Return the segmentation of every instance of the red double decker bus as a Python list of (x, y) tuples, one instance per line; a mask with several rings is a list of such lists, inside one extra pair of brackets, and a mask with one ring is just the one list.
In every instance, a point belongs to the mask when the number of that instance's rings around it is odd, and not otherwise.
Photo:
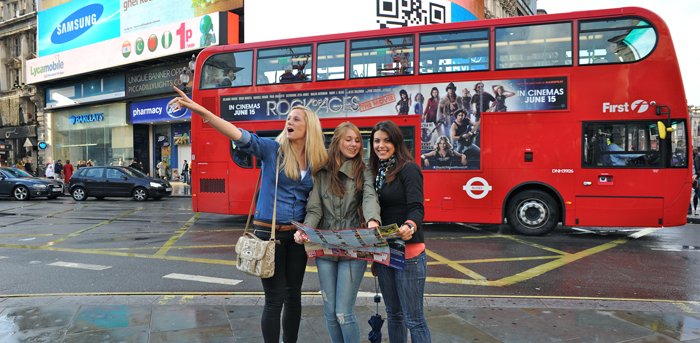
[[(669, 29), (658, 15), (641, 8), (615, 9), (498, 19), (371, 31), (205, 48), (198, 56), (193, 97), (212, 112), (261, 136), (274, 137), (284, 128), (284, 120), (293, 105), (302, 104), (318, 113), (328, 138), (337, 124), (349, 120), (362, 129), (368, 152), (368, 135), (375, 122), (388, 119), (398, 123), (424, 174), (425, 214), (426, 222), (507, 223), (516, 231), (528, 235), (547, 234), (560, 223), (566, 226), (595, 227), (657, 227), (685, 225), (691, 182), (689, 120), (681, 76)], [(243, 152), (195, 115), (192, 120), (193, 211), (247, 215), (259, 168), (256, 159)]]

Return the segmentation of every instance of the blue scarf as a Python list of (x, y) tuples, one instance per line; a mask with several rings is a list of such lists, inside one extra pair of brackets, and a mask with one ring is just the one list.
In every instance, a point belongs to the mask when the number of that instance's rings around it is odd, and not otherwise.
[(385, 183), (386, 174), (392, 170), (396, 165), (396, 156), (392, 155), (389, 159), (385, 160), (380, 160), (377, 175), (375, 179), (375, 190), (379, 198), (383, 187), (384, 187)]

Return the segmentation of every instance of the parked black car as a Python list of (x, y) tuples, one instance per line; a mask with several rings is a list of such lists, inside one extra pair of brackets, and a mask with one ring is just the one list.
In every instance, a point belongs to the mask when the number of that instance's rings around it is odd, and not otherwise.
[(81, 201), (85, 200), (90, 196), (100, 199), (107, 197), (132, 197), (138, 201), (143, 201), (150, 197), (156, 200), (172, 194), (172, 187), (166, 180), (150, 177), (138, 170), (129, 167), (109, 166), (96, 166), (92, 167), (84, 167), (77, 170), (70, 180), (68, 187), (70, 193), (75, 201)]
[(55, 180), (35, 177), (23, 170), (11, 167), (2, 167), (0, 170), (0, 195), (5, 196), (10, 196), (17, 200), (21, 201), (30, 199), (32, 197), (46, 197), (50, 199), (54, 199), (63, 194), (63, 184)]

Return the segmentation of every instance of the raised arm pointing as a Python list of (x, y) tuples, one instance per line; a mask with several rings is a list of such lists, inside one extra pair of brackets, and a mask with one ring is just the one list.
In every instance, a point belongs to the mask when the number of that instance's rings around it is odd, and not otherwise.
[(173, 85), (173, 89), (180, 95), (169, 101), (168, 106), (170, 106), (176, 111), (182, 108), (190, 109), (192, 113), (200, 116), (205, 123), (209, 123), (215, 129), (223, 134), (227, 137), (233, 140), (238, 140), (241, 138), (242, 134), (241, 130), (231, 123), (214, 114), (198, 103), (189, 98), (184, 92)]

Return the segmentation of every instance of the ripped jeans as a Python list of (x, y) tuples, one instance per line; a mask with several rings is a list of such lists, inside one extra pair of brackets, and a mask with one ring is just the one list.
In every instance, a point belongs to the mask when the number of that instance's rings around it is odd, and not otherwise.
[(357, 295), (368, 261), (354, 259), (337, 261), (329, 259), (319, 258), (316, 261), (322, 294), (324, 302), (324, 316), (326, 320), (330, 338), (333, 343), (355, 343), (360, 342), (360, 333), (359, 324), (354, 313), (354, 308)]

